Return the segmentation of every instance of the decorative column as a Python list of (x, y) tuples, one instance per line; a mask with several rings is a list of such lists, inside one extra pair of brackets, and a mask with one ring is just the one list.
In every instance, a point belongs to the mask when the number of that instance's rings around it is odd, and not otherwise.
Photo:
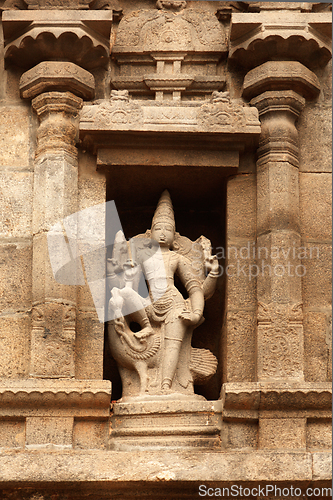
[[(91, 74), (72, 63), (49, 62), (40, 64), (22, 76), (20, 86), (23, 97), (33, 97), (32, 106), (38, 116), (40, 123), (37, 133), (37, 144), (34, 174), (33, 233), (33, 322), (31, 342), (31, 353), (30, 376), (37, 377), (57, 378), (62, 377), (67, 378), (74, 377), (74, 357), (76, 304), (75, 271), (72, 280), (68, 280), (66, 285), (63, 280), (56, 280), (51, 268), (47, 238), (47, 232), (56, 224), (61, 223), (65, 217), (77, 211), (78, 168), (76, 143), (78, 124), (78, 113), (82, 106), (82, 97), (91, 98), (94, 88), (94, 82)], [(40, 88), (63, 88), (69, 75), (71, 76), (71, 87), (78, 95), (71, 92), (44, 92), (38, 95)], [(63, 252), (69, 249), (65, 248), (54, 248), (59, 254), (60, 262), (64, 260)], [(58, 238), (65, 238), (61, 233)]]
[[(257, 171), (257, 231), (256, 254), (258, 270), (257, 285), (257, 382), (272, 384), (277, 387), (286, 383), (298, 386), (304, 384), (304, 346), (302, 300), (302, 277), (306, 272), (306, 267), (302, 265), (299, 202), (298, 157), (298, 134), (295, 124), (298, 117), (305, 104), (305, 98), (313, 98), (319, 94), (319, 83), (316, 76), (298, 61), (269, 61), (248, 72), (244, 80), (243, 94), (246, 99), (252, 98), (250, 103), (258, 109), (262, 127), (258, 150)], [(306, 448), (306, 418), (292, 418), (287, 412), (275, 419), (270, 415), (259, 419), (259, 448), (278, 448), (283, 447)], [(287, 410), (282, 404), (281, 410)]]
[(306, 271), (301, 262), (301, 244), (299, 212), (298, 161), (298, 134), (295, 123), (305, 103), (305, 97), (314, 98), (319, 92), (319, 83), (316, 76), (301, 63), (289, 61), (271, 61), (249, 71), (244, 80), (243, 97), (252, 98), (251, 104), (257, 107), (262, 125), (262, 131), (259, 142), (257, 168), (257, 237), (256, 254), (258, 270), (257, 287), (258, 320), (257, 335), (257, 381), (304, 381), (302, 305), (302, 277)]

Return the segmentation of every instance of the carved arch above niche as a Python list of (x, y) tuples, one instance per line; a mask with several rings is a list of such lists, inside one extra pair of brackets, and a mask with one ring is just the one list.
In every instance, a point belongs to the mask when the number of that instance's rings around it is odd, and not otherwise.
[(179, 99), (185, 95), (192, 95), (201, 96), (209, 94), (215, 90), (223, 90), (225, 85), (225, 77), (218, 63), (227, 55), (227, 32), (225, 26), (219, 22), (213, 11), (206, 11), (196, 7), (188, 7), (185, 1), (159, 1), (155, 4), (156, 8), (135, 10), (126, 14), (119, 23), (112, 52), (112, 56), (116, 63), (115, 71), (111, 81), (112, 87), (119, 90), (126, 89), (137, 95), (144, 94), (154, 96), (158, 100), (163, 100), (165, 93), (172, 94), (173, 99)]

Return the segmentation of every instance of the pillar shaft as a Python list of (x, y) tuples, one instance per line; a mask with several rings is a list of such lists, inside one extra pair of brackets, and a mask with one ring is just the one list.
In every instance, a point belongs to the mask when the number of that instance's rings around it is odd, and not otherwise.
[(257, 284), (257, 381), (278, 380), (304, 380), (302, 305), (301, 281), (303, 272), (299, 255), (301, 244), (299, 224), (298, 152), (298, 135), (295, 122), (305, 102), (304, 98), (292, 91), (267, 91), (253, 99), (251, 103), (258, 108), (262, 126), (262, 132), (259, 143), (257, 167), (257, 263), (259, 270)]
[[(76, 287), (59, 283), (54, 277), (50, 262), (47, 234), (51, 227), (77, 211), (78, 184), (77, 151), (75, 145), (78, 126), (77, 114), (82, 105), (82, 99), (68, 92), (48, 92), (38, 96), (32, 101), (32, 105), (39, 118), (40, 123), (37, 133), (37, 145), (34, 176), (33, 229), (33, 321), (31, 343), (31, 355), (30, 376), (54, 378), (64, 377), (65, 378), (74, 377), (74, 358), (76, 307)], [(63, 250), (59, 248), (59, 260), (63, 259)], [(59, 237), (65, 237), (60, 232)]]

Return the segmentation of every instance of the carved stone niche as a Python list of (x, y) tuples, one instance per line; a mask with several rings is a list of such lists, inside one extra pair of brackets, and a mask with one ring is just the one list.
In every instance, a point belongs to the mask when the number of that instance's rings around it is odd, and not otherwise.
[(2, 17), (5, 47), (5, 59), (7, 64), (11, 62), (21, 68), (28, 69), (44, 61), (65, 61), (72, 62), (88, 70), (92, 70), (99, 67), (107, 66), (109, 59), (110, 36), (112, 20), (112, 11), (108, 10), (98, 11), (74, 10), (43, 10), (4, 10)]
[[(80, 117), (81, 148), (90, 150), (96, 155), (97, 169), (105, 172), (107, 183), (107, 199), (115, 201), (126, 239), (142, 234), (142, 239), (151, 237), (145, 231), (150, 227), (156, 204), (163, 189), (168, 188), (173, 201), (177, 233), (174, 240), (177, 256), (185, 243), (185, 260), (201, 234), (210, 239), (214, 248), (224, 245), (224, 196), (227, 176), (237, 172), (240, 152), (256, 146), (260, 131), (257, 109), (242, 105), (242, 101), (232, 100), (227, 92), (214, 92), (209, 100), (193, 101), (155, 101), (131, 99), (127, 90), (112, 90), (110, 99), (84, 105)], [(123, 356), (111, 348), (112, 355), (120, 368), (123, 384), (114, 381), (115, 362), (106, 353), (104, 378), (111, 377), (114, 390), (113, 399), (123, 398), (113, 405), (111, 448), (117, 450), (163, 446), (191, 448), (195, 446), (213, 448), (218, 448), (221, 419), (221, 405), (215, 401), (219, 395), (220, 375), (214, 376), (206, 386), (196, 386), (193, 393), (193, 381), (199, 385), (200, 374), (195, 372), (195, 365), (202, 353), (191, 351), (191, 346), (204, 352), (204, 361), (211, 365), (214, 359), (207, 351), (207, 347), (217, 358), (219, 354), (219, 335), (222, 319), (221, 305), (223, 286), (207, 303), (204, 314), (206, 321), (194, 331), (192, 345), (188, 336), (184, 362), (194, 354), (192, 366), (192, 383), (185, 383), (179, 371), (180, 383), (172, 382), (171, 393), (161, 369), (156, 368), (156, 357), (165, 339), (162, 332), (160, 344), (149, 334), (147, 339), (141, 329), (135, 337), (131, 324), (117, 324), (109, 330), (112, 346), (119, 340), (119, 350), (126, 352)], [(189, 281), (185, 280), (177, 288), (186, 292)], [(143, 367), (146, 362), (152, 364), (148, 368), (148, 382)], [(114, 306), (123, 301), (115, 293)], [(149, 347), (151, 356), (146, 359), (145, 344)], [(133, 268), (124, 266), (125, 271), (131, 273)], [(173, 335), (166, 334), (167, 340), (173, 341)], [(134, 343), (125, 344), (129, 336)], [(111, 262), (114, 257), (111, 251), (108, 256)], [(133, 354), (131, 359), (126, 357), (129, 352)], [(142, 325), (136, 318), (133, 322)], [(180, 174), (183, 182), (179, 182)]]
[(227, 52), (226, 30), (213, 13), (186, 7), (186, 2), (157, 1), (158, 10), (139, 10), (124, 16), (118, 27), (115, 44), (113, 48), (112, 55), (117, 64), (112, 79), (112, 84), (115, 89), (126, 89), (137, 94), (145, 94), (161, 100), (171, 97), (175, 100), (179, 100), (181, 96), (202, 95), (209, 94), (215, 90), (223, 90), (225, 83), (225, 76), (219, 73), (218, 62)]

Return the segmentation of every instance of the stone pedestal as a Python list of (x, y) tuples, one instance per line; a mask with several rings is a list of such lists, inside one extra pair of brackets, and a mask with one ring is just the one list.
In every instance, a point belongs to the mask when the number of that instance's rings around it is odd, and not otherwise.
[(155, 401), (146, 401), (126, 403), (114, 403), (112, 407), (110, 445), (110, 450), (121, 451), (172, 449), (192, 449), (202, 448), (214, 450), (220, 448), (221, 444), (220, 440), (222, 408), (221, 401), (187, 400), (174, 400), (170, 397), (157, 396)]

